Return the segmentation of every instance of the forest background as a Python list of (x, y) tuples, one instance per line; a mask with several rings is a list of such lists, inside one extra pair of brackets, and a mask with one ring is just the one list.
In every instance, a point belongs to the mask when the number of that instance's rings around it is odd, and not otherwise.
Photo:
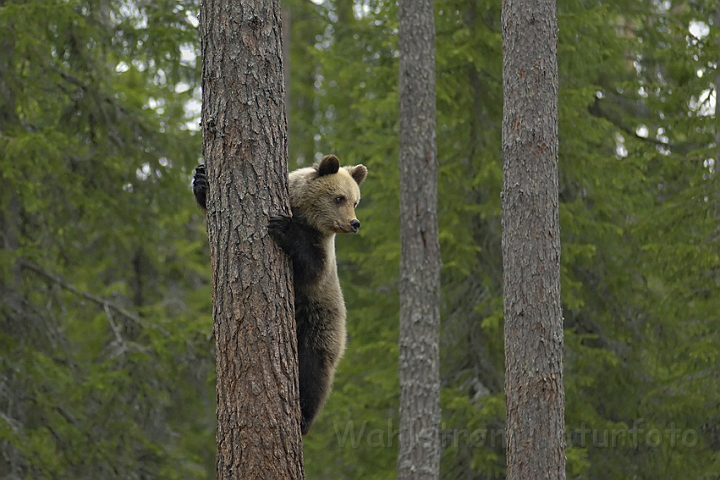
[[(0, 235), (0, 477), (44, 479), (123, 478), (205, 479), (215, 477), (215, 405), (209, 257), (203, 217), (190, 192), (192, 168), (200, 161), (198, 3), (193, 0), (0, 0)], [(720, 472), (720, 192), (716, 170), (720, 154), (720, 122), (714, 101), (720, 85), (720, 9), (715, 1), (559, 0), (560, 138), (560, 210), (562, 234), (562, 292), (566, 340), (565, 372), (568, 473), (572, 478), (717, 478)], [(324, 153), (336, 153), (345, 164), (364, 163), (370, 169), (358, 215), (363, 225), (360, 236), (338, 239), (339, 269), (348, 307), (348, 351), (340, 366), (331, 399), (304, 443), (307, 478), (390, 479), (396, 476), (399, 387), (397, 373), (399, 234), (397, 13), (394, 1), (284, 0), (288, 58), (290, 168), (310, 165)], [(502, 59), (499, 0), (436, 0), (440, 241), (442, 248), (442, 478), (461, 479), (504, 478), (503, 320), (500, 234)]]

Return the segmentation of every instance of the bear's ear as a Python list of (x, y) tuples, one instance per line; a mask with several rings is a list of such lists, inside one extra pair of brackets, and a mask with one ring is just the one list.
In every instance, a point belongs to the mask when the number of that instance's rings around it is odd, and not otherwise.
[(359, 164), (352, 167), (346, 167), (352, 178), (356, 181), (358, 185), (361, 185), (365, 179), (367, 175), (367, 169), (363, 164)]
[(334, 174), (338, 172), (340, 167), (339, 164), (339, 159), (334, 155), (325, 155), (321, 160), (317, 169), (318, 171), (318, 176), (320, 177), (331, 174)]

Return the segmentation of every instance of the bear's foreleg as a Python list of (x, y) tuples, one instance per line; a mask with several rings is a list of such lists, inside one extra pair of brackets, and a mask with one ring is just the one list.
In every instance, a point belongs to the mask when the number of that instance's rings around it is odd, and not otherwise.
[(271, 218), (268, 225), (268, 232), (281, 249), (289, 256), (293, 264), (294, 276), (295, 287), (312, 284), (319, 276), (324, 268), (326, 255), (322, 245), (322, 238), (320, 232), (304, 223), (290, 216), (277, 216)]

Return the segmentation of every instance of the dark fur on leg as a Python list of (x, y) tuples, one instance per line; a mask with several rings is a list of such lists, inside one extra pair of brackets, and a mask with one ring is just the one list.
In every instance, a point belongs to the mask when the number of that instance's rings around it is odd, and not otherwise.
[(301, 431), (303, 435), (307, 434), (315, 418), (325, 402), (329, 393), (334, 371), (332, 365), (329, 365), (327, 352), (318, 351), (313, 345), (304, 344), (298, 346), (300, 403), (301, 411)]
[(293, 263), (295, 285), (308, 285), (317, 280), (323, 270), (325, 262), (325, 252), (322, 245), (323, 239), (320, 232), (294, 217), (284, 216), (271, 217), (268, 226), (268, 232), (275, 241), (291, 259)]
[(330, 391), (334, 370), (338, 352), (333, 352), (331, 346), (319, 340), (327, 334), (324, 328), (324, 319), (337, 317), (339, 312), (331, 311), (310, 297), (307, 288), (320, 279), (325, 268), (326, 256), (326, 241), (321, 232), (296, 218), (287, 216), (277, 216), (270, 219), (268, 226), (268, 232), (274, 240), (292, 260), (294, 273), (296, 322), (298, 345), (299, 375), (299, 387), (301, 414), (301, 432), (307, 434), (316, 416), (325, 402)]
[(208, 189), (208, 184), (207, 180), (206, 175), (205, 165), (201, 164), (196, 167), (193, 182), (193, 191), (197, 204), (204, 210), (206, 210), (206, 204)]
[(332, 344), (321, 341), (326, 331), (322, 319), (335, 318), (341, 314), (332, 308), (317, 302), (301, 292), (296, 292), (295, 302), (297, 326), (299, 373), (299, 387), (301, 414), (301, 430), (303, 434), (307, 433), (329, 395), (338, 355), (340, 352), (333, 348)]

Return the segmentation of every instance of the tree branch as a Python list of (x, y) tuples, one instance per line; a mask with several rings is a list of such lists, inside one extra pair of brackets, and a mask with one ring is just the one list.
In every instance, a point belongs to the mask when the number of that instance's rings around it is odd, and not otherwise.
[(681, 144), (665, 142), (649, 136), (645, 137), (641, 136), (634, 130), (623, 122), (619, 115), (607, 110), (602, 107), (603, 102), (598, 98), (596, 98), (594, 104), (588, 107), (588, 112), (595, 117), (604, 119), (608, 121), (623, 133), (637, 140), (665, 148), (674, 153), (685, 155), (692, 150), (702, 147), (697, 144)]
[[(169, 332), (155, 323), (150, 323), (146, 322), (136, 315), (116, 304), (107, 300), (87, 292), (81, 290), (69, 283), (59, 276), (52, 273), (33, 263), (26, 260), (20, 259), (18, 262), (21, 267), (32, 271), (52, 281), (63, 288), (102, 307), (109, 317), (110, 308), (124, 317), (144, 328), (149, 326), (157, 329), (168, 337)], [(111, 326), (114, 326), (111, 319)]]

